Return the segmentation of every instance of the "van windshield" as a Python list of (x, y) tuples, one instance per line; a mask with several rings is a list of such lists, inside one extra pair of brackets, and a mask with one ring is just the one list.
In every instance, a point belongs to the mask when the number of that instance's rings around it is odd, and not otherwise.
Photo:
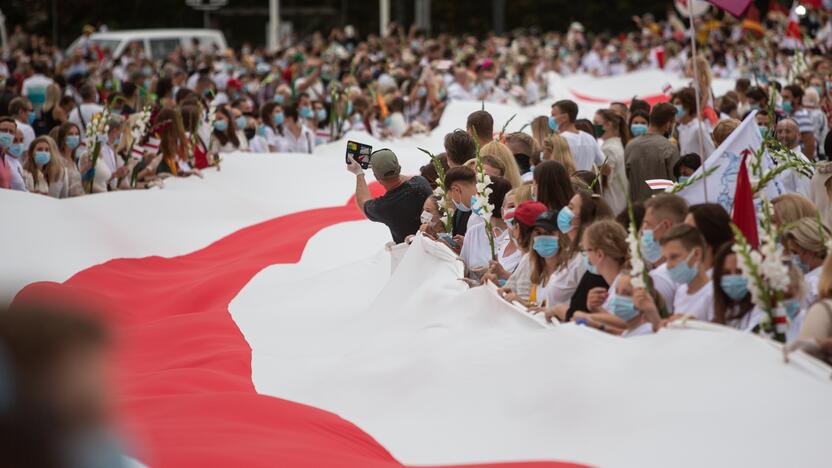
[(109, 49), (113, 53), (121, 41), (113, 39), (104, 39), (92, 38), (91, 41), (98, 46), (103, 50)]

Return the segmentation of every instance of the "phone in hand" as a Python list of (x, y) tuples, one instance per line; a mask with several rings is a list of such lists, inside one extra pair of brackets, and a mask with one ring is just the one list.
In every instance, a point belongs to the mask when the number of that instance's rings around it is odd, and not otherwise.
[(451, 234), (442, 232), (444, 233), (438, 233), (437, 237), (444, 242), (454, 249), (459, 249), (459, 246)]
[(368, 169), (370, 165), (370, 156), (372, 152), (372, 146), (353, 141), (348, 141), (347, 145), (345, 161), (349, 165), (351, 156), (364, 170)]

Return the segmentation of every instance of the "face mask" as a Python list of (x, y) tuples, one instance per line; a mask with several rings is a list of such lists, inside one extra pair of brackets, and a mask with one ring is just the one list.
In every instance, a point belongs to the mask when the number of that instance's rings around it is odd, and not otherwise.
[(304, 118), (308, 119), (313, 117), (314, 115), (313, 111), (308, 107), (304, 106), (299, 109), (299, 115), (303, 118)]
[(677, 119), (679, 119), (683, 118), (686, 114), (685, 109), (680, 105), (676, 105), (676, 115)]
[(23, 143), (16, 143), (9, 146), (8, 149), (9, 154), (13, 156), (14, 157), (19, 159), (20, 157), (23, 153), (24, 147)]
[(759, 108), (761, 107), (757, 104), (751, 104), (749, 107), (749, 109), (752, 111), (761, 109)]
[(738, 301), (744, 298), (748, 293), (748, 286), (747, 279), (741, 275), (723, 275), (720, 281), (720, 286), (723, 292), (730, 298), (735, 301)]
[(438, 91), (438, 97), (440, 100), (444, 100), (446, 96), (446, 90), (443, 88)]
[(605, 131), (602, 125), (598, 124), (594, 124), (593, 126), (596, 139), (597, 138), (599, 138), (603, 135)]
[(427, 91), (425, 87), (418, 87), (416, 93), (418, 98), (422, 98), (426, 96), (427, 95)]
[(317, 118), (318, 122), (322, 122), (326, 120), (327, 116), (326, 110), (324, 109), (319, 109), (317, 112)]
[(247, 121), (246, 117), (244, 116), (240, 116), (235, 119), (235, 124), (238, 129), (240, 129), (245, 128)]
[(654, 263), (660, 259), (662, 255), (661, 252), (661, 248), (654, 238), (653, 230), (647, 230), (643, 231), (640, 241), (641, 245), (641, 253), (648, 262)]
[(688, 265), (688, 262), (693, 255), (693, 250), (685, 260), (680, 262), (675, 267), (667, 269), (673, 281), (679, 284), (689, 284), (697, 275), (699, 270), (697, 266), (692, 266)]
[(800, 311), (800, 306), (799, 302), (795, 299), (787, 299), (782, 302), (782, 306), (784, 307), (785, 311), (788, 316), (790, 320), (794, 320), (797, 316)]
[(14, 136), (10, 133), (0, 133), (0, 148), (7, 148), (12, 144), (14, 140)]
[(220, 132), (225, 132), (228, 126), (228, 125), (227, 121), (223, 120), (215, 120), (213, 124), (214, 129)]
[(595, 266), (589, 262), (588, 254), (585, 252), (583, 252), (583, 259), (584, 265), (587, 271), (592, 274), (597, 275), (599, 274), (596, 266)]
[(680, 176), (678, 179), (678, 183), (681, 184), (687, 183), (689, 181), (690, 177), (688, 176)]
[(49, 152), (45, 151), (36, 151), (34, 154), (34, 160), (37, 166), (43, 166), (49, 163), (51, 156)]
[(788, 101), (784, 101), (782, 104), (782, 110), (783, 110), (785, 114), (790, 115), (792, 114), (793, 108), (792, 103)]
[(536, 236), (533, 244), (533, 248), (541, 257), (550, 258), (557, 254), (559, 247), (557, 236), (545, 235)]
[(65, 141), (68, 148), (72, 149), (73, 150), (77, 148), (80, 144), (80, 136), (78, 135), (71, 135), (67, 136)]
[(390, 127), (392, 124), (392, 117), (389, 116), (385, 118), (383, 124), (386, 127)]
[(27, 121), (29, 125), (32, 125), (34, 122), (36, 118), (36, 115), (34, 111), (30, 111), (27, 116)]
[(424, 210), (421, 214), (420, 218), (421, 224), (429, 224), (431, 223), (433, 219), (433, 215), (429, 212)]
[(624, 321), (628, 321), (634, 318), (638, 315), (638, 311), (636, 310), (631, 297), (615, 295), (610, 302), (610, 306), (613, 314)]
[(557, 223), (559, 230), (565, 234), (566, 233), (570, 232), (573, 228), (572, 222), (574, 218), (574, 214), (568, 207), (564, 206), (558, 214), (557, 219)]
[(274, 124), (279, 126), (283, 124), (284, 120), (284, 116), (283, 112), (279, 112), (274, 115)]
[(115, 147), (119, 146), (121, 142), (121, 136), (119, 136), (113, 141), (112, 146)]
[(245, 128), (244, 129), (244, 134), (248, 140), (251, 140), (255, 136), (257, 131), (255, 128), (251, 127), (247, 127)]
[(266, 134), (266, 125), (262, 125), (262, 124), (257, 127), (257, 134), (261, 136), (265, 136)]
[(351, 115), (353, 110), (352, 102), (350, 101), (348, 101), (346, 105), (346, 110), (345, 108), (346, 114), (347, 115)]
[(802, 261), (799, 256), (800, 255), (792, 255), (791, 260), (793, 265), (797, 268), (803, 273), (805, 274), (809, 272), (810, 271), (810, 267), (803, 262)]
[(456, 209), (463, 213), (470, 212), (471, 208), (466, 206), (462, 203), (458, 202), (452, 198), (453, 203)]
[(284, 96), (281, 94), (277, 94), (273, 97), (273, 101), (278, 104), (281, 105), (284, 103)]
[(647, 133), (648, 128), (646, 124), (632, 124), (630, 128), (632, 136), (635, 137), (643, 135)]
[(762, 138), (765, 139), (767, 135), (768, 129), (765, 127), (757, 127), (759, 128), (759, 132)]
[(557, 121), (554, 116), (550, 115), (548, 119), (548, 125), (551, 130), (555, 132), (557, 132), (559, 127)]

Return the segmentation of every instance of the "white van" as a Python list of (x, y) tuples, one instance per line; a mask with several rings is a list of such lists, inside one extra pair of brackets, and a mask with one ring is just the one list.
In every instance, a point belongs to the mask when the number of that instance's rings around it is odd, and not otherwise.
[[(91, 35), (91, 40), (103, 49), (107, 48), (111, 50), (113, 57), (118, 57), (125, 53), (132, 44), (137, 42), (144, 48), (145, 56), (154, 60), (163, 59), (177, 48), (181, 46), (186, 52), (193, 48), (194, 40), (198, 40), (200, 49), (205, 51), (218, 50), (225, 50), (227, 46), (223, 33), (219, 30), (203, 29), (149, 29), (147, 30), (129, 30), (113, 32), (96, 32)], [(82, 37), (78, 37), (67, 50), (67, 55), (71, 54), (78, 45)]]

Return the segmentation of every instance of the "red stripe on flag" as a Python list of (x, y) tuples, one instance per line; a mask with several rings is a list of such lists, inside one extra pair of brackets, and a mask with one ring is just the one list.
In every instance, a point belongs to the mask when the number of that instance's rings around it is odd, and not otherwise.
[[(386, 449), (359, 428), (328, 411), (257, 393), (251, 379), (251, 349), (229, 313), (228, 304), (259, 271), (272, 264), (298, 263), (309, 238), (328, 226), (364, 218), (351, 200), (347, 205), (299, 212), (242, 229), (198, 251), (175, 258), (152, 257), (114, 260), (81, 271), (63, 283), (37, 283), (29, 285), (16, 296), (15, 302), (84, 296), (104, 312), (103, 318), (116, 336), (115, 367), (119, 384), (119, 413), (129, 436), (130, 453), (151, 467), (281, 467), (390, 468), (401, 466)], [(537, 463), (498, 465), (504, 467), (577, 467), (581, 464)], [(382, 190), (376, 183), (372, 193), (379, 194)]]

